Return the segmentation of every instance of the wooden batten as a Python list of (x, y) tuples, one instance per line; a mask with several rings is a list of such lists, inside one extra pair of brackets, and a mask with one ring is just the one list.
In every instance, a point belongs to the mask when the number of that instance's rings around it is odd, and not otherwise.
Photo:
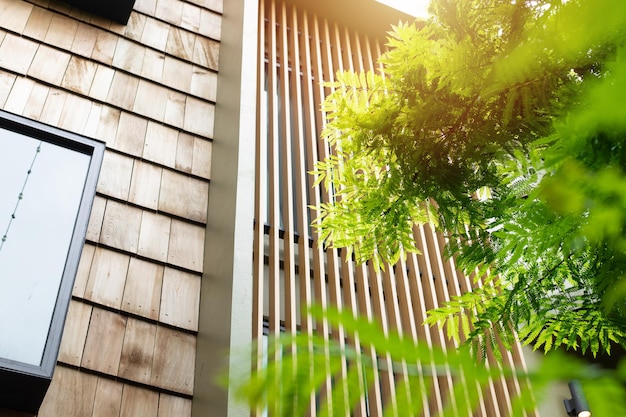
[[(255, 202), (254, 246), (253, 268), (255, 277), (260, 277), (264, 275), (265, 263), (265, 225), (267, 198), (266, 187), (255, 186)], [(264, 305), (264, 281), (256, 278), (253, 282), (253, 290), (254, 296), (252, 322), (252, 336), (256, 343), (259, 354), (253, 364), (253, 369), (259, 369), (263, 364), (262, 356), (263, 356), (262, 342), (264, 327), (263, 311)], [(267, 109), (259, 105), (256, 108), (256, 138), (255, 173), (256, 183), (267, 184), (267, 173), (265, 167), (265, 162), (267, 157), (266, 138), (260, 132), (266, 131), (267, 125), (266, 119)], [(264, 0), (260, 0), (259, 19), (261, 25), (257, 42), (257, 50), (265, 50), (266, 37)], [(257, 86), (265, 85), (266, 66), (264, 58), (257, 61)], [(259, 87), (257, 91), (257, 101), (259, 104), (265, 96), (264, 90)]]
[(270, 337), (274, 337), (280, 333), (280, 244), (279, 240), (280, 224), (280, 209), (279, 172), (280, 168), (279, 151), (279, 138), (278, 81), (278, 66), (276, 46), (277, 42), (276, 26), (277, 26), (276, 6), (274, 2), (269, 2), (268, 17), (268, 31), (267, 42), (269, 42), (269, 56), (267, 82), (267, 94), (268, 100), (267, 109), (269, 122), (267, 140), (269, 173), (268, 177), (269, 199), (269, 210), (268, 217), (270, 221), (269, 260), (269, 325)]
[[(446, 237), (428, 225), (414, 228), (414, 240), (423, 255), (407, 254), (407, 259), (386, 267), (384, 271), (375, 271), (371, 265), (357, 265), (342, 251), (320, 246), (315, 228), (309, 228), (309, 222), (315, 222), (316, 213), (309, 207), (332, 201), (336, 197), (320, 186), (314, 186), (314, 177), (307, 173), (314, 169), (316, 162), (333, 154), (334, 148), (321, 139), (321, 131), (326, 125), (326, 115), (320, 110), (323, 98), (333, 90), (323, 82), (333, 82), (337, 71), (375, 71), (384, 76), (383, 68), (375, 61), (384, 50), (382, 38), (353, 30), (356, 25), (345, 25), (317, 8), (312, 12), (300, 3), (289, 0), (265, 0), (260, 3), (259, 22), (259, 46), (262, 51), (258, 66), (258, 84), (256, 195), (254, 317), (255, 337), (259, 338), (266, 322), (270, 340), (279, 332), (314, 332), (325, 338), (332, 338), (341, 345), (348, 343), (380, 368), (368, 395), (359, 401), (352, 413), (357, 416), (382, 416), (383, 406), (394, 400), (401, 383), (408, 381), (408, 369), (418, 369), (420, 385), (432, 387), (423, 393), (421, 400), (425, 416), (440, 413), (458, 383), (468, 383), (463, 376), (425, 364), (393, 364), (390, 357), (377, 355), (370, 347), (361, 345), (358, 336), (347, 340), (342, 328), (331, 329), (323, 320), (314, 323), (307, 314), (296, 315), (312, 302), (323, 307), (332, 307), (375, 320), (381, 324), (385, 332), (396, 332), (415, 341), (447, 349), (457, 349), (457, 345), (446, 338), (445, 332), (425, 325), (426, 312), (471, 289), (474, 284), (471, 279), (458, 270), (453, 259), (444, 259), (443, 252)], [(486, 416), (501, 415), (511, 408), (511, 397), (525, 387), (524, 382), (515, 380), (491, 381), (483, 393), (477, 410), (457, 410), (462, 414)], [(509, 354), (503, 351), (505, 366), (518, 366), (523, 363), (521, 354), (516, 350)], [(319, 394), (322, 399), (333, 386), (328, 380)], [(309, 414), (315, 415), (317, 406), (312, 398)], [(256, 366), (261, 366), (264, 354), (260, 350)], [(490, 353), (490, 366), (498, 366)], [(348, 363), (344, 363), (342, 376), (346, 375)]]

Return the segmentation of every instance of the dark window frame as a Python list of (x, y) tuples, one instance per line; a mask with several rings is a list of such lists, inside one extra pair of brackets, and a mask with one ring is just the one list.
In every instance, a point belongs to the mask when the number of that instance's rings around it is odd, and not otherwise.
[(89, 164), (64, 269), (60, 283), (41, 362), (39, 366), (7, 359), (0, 357), (0, 408), (13, 409), (33, 413), (37, 413), (52, 379), (58, 355), (67, 312), (87, 230), (91, 210), (96, 193), (96, 187), (105, 149), (105, 143), (92, 139), (0, 110), (0, 129), (11, 131), (90, 156)]
[(125, 25), (127, 24), (135, 2), (135, 0), (110, 0), (106, 2), (103, 2), (99, 0), (65, 0), (70, 4), (84, 10), (112, 20), (118, 23)]

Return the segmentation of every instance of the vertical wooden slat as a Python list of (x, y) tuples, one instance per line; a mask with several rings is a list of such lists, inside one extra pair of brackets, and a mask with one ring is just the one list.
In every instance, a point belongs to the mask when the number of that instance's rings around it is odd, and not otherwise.
[[(344, 307), (355, 317), (359, 315), (354, 268), (352, 259), (347, 257), (347, 251), (343, 250), (341, 254), (342, 272), (341, 276)], [(362, 363), (362, 348), (358, 333), (348, 338), (348, 342), (351, 344), (356, 354), (356, 366), (360, 367)], [(358, 417), (363, 417), (367, 416), (367, 408), (364, 395), (362, 396), (356, 405), (353, 416)], [(364, 381), (364, 376), (359, 370), (359, 381)]]
[[(337, 250), (332, 247), (326, 249), (326, 255), (328, 267), (328, 282), (331, 300), (332, 305), (340, 310), (342, 309), (341, 290), (341, 285), (339, 271), (339, 259)], [(338, 51), (339, 45), (335, 44), (333, 49), (329, 25), (324, 18), (322, 29), (322, 42), (323, 48), (322, 61), (325, 72), (325, 77), (323, 81), (334, 82), (334, 72), (341, 69), (335, 67), (338, 60), (336, 56), (333, 56), (332, 50)], [(320, 160), (326, 160), (333, 152), (326, 140), (320, 140), (321, 149)], [(343, 329), (334, 329), (333, 334), (336, 340), (343, 344), (344, 338)], [(322, 194), (324, 202), (329, 203), (335, 198), (327, 189), (323, 189)], [(326, 115), (322, 119), (322, 128), (325, 128), (326, 122)]]
[[(422, 227), (421, 232), (429, 252), (429, 263), (432, 269), (432, 275), (438, 303), (443, 304), (450, 300), (451, 295), (458, 295), (458, 282), (455, 275), (453, 275), (449, 266), (449, 262), (445, 262), (443, 258), (443, 247), (438, 246), (438, 239), (441, 235), (434, 230), (433, 225), (427, 224)], [(453, 340), (449, 340), (446, 336), (447, 346), (452, 349), (458, 348), (457, 343)], [(456, 377), (461, 379), (460, 383), (465, 385), (464, 375), (462, 374)], [(471, 412), (471, 410), (461, 410), (461, 412)], [(465, 393), (467, 396), (467, 389)]]
[[(436, 275), (436, 281), (437, 295), (440, 302), (443, 303), (450, 301), (451, 295), (458, 295), (458, 282), (455, 274), (452, 274), (452, 269), (449, 262), (445, 262), (443, 256), (443, 249), (440, 245), (439, 235), (431, 225), (424, 225), (424, 230), (427, 244), (429, 249), (431, 262)], [(456, 378), (456, 382), (464, 388), (464, 395), (468, 395), (467, 389), (468, 385), (472, 381), (467, 381), (462, 371)], [(448, 340), (448, 345), (454, 349), (458, 348), (457, 343), (453, 340)], [(473, 410), (458, 410), (462, 413), (471, 413)]]
[[(318, 138), (321, 132), (323, 121), (322, 113), (318, 110), (318, 106), (324, 96), (324, 89), (322, 83), (323, 78), (321, 42), (319, 23), (316, 15), (312, 17), (313, 30), (311, 42), (312, 44), (313, 63), (312, 67), (313, 73), (312, 88), (313, 98), (312, 107), (308, 109), (315, 115), (315, 135), (310, 147), (311, 155), (315, 158), (312, 162), (313, 165), (319, 160), (323, 159), (323, 153), (320, 152), (319, 142)], [(320, 269), (320, 273), (315, 276), (315, 289), (316, 301), (322, 309), (328, 308), (328, 303), (326, 289), (326, 266), (324, 259), (326, 255), (322, 248), (317, 232), (314, 235), (314, 246), (319, 248), (319, 257), (315, 263), (315, 267)], [(322, 203), (322, 193), (320, 187), (316, 187), (314, 194), (312, 203), (318, 205)], [(322, 327), (318, 329), (318, 333), (326, 337), (329, 332), (328, 324), (326, 320), (322, 320)]]
[[(280, 153), (280, 125), (281, 115), (279, 89), (280, 77), (278, 68), (279, 62), (277, 24), (277, 6), (275, 1), (269, 1), (267, 13), (268, 19), (267, 44), (268, 63), (267, 67), (268, 125), (267, 148), (268, 156), (267, 160), (268, 166), (269, 210), (268, 216), (269, 226), (269, 261), (268, 270), (269, 286), (269, 306), (268, 310), (269, 332), (268, 338), (270, 342), (278, 338), (281, 331), (280, 321), (281, 315), (281, 294), (280, 245), (281, 210), (280, 197), (281, 166)], [(272, 359), (276, 360), (280, 358), (280, 352), (276, 350)]]
[[(411, 253), (407, 255), (408, 264), (407, 262), (409, 281), (409, 288), (412, 298), (413, 313), (416, 318), (418, 338), (430, 347), (434, 345), (430, 330), (425, 323), (427, 307), (422, 283), (424, 273), (420, 269), (416, 253)], [(431, 415), (442, 411), (443, 406), (441, 393), (435, 383), (437, 372), (436, 367), (431, 364), (428, 371), (433, 376), (424, 380), (432, 385), (429, 393), (428, 391), (428, 407), (431, 411)], [(417, 231), (413, 234), (417, 235)]]
[(256, 370), (262, 366), (262, 349), (264, 293), (264, 259), (265, 255), (264, 238), (266, 198), (267, 185), (266, 166), (266, 133), (267, 129), (266, 118), (266, 101), (263, 93), (266, 72), (265, 55), (266, 26), (265, 19), (265, 0), (259, 0), (259, 22), (258, 47), (257, 82), (256, 153), (255, 182), (255, 208), (253, 274), (253, 310), (252, 325), (253, 337), (256, 341), (257, 357), (253, 364)]
[[(297, 304), (295, 266), (295, 248), (294, 243), (295, 235), (294, 226), (295, 222), (293, 217), (294, 209), (294, 198), (292, 151), (292, 132), (291, 117), (292, 107), (290, 97), (292, 79), (291, 75), (297, 71), (290, 68), (291, 64), (289, 42), (290, 32), (287, 19), (287, 9), (285, 3), (280, 2), (277, 20), (278, 40), (277, 48), (279, 71), (279, 100), (280, 120), (279, 133), (280, 141), (279, 145), (280, 163), (281, 213), (283, 237), (282, 242), (283, 250), (281, 260), (283, 264), (282, 271), (282, 282), (284, 314), (284, 328), (287, 333), (296, 334), (297, 330), (297, 317), (296, 310)], [(296, 354), (295, 345), (290, 348), (291, 354)]]
[[(496, 380), (490, 380), (488, 387), (489, 395), (487, 399), (487, 403), (491, 408), (493, 415), (508, 415), (508, 412), (510, 400), (506, 391), (505, 384), (503, 386), (503, 379), (498, 379)], [(493, 351), (486, 341), (484, 342), (488, 345), (484, 348), (486, 349), (487, 366), (490, 367), (495, 366), (499, 367), (499, 364), (494, 355)], [(483, 285), (482, 278), (478, 278), (473, 284), (474, 287), (482, 287)]]
[(268, 134), (269, 196), (269, 279), (270, 284), (269, 295), (269, 323), (270, 339), (277, 337), (280, 333), (280, 248), (279, 241), (280, 219), (280, 192), (279, 188), (280, 174), (279, 141), (278, 125), (280, 116), (277, 100), (277, 68), (276, 5), (272, 0), (269, 4), (268, 17), (268, 53), (269, 57), (268, 70), (268, 86), (267, 90), (268, 98)]
[[(356, 287), (354, 265), (352, 259), (347, 257), (347, 250), (341, 251), (342, 273), (342, 284), (344, 302), (346, 306), (354, 316), (358, 316), (359, 312), (356, 291)], [(339, 71), (354, 71), (354, 63), (352, 57), (352, 43), (350, 39), (348, 28), (344, 27), (343, 40), (339, 26), (334, 25), (334, 35), (335, 43), (334, 56)], [(361, 397), (358, 402), (355, 412), (355, 416), (367, 416), (367, 406), (365, 402), (365, 398)], [(351, 341), (356, 352), (358, 352), (357, 363), (360, 365), (362, 350), (358, 334)]]
[[(254, 224), (253, 258), (252, 309), (252, 338), (257, 355), (252, 360), (252, 371), (260, 371), (263, 367), (263, 359), (265, 352), (263, 341), (264, 319), (263, 314), (264, 310), (265, 284), (265, 228), (267, 196), (267, 176), (266, 172), (267, 162), (267, 94), (264, 94), (266, 70), (265, 58), (267, 27), (265, 11), (266, 9), (265, 0), (259, 0), (257, 50), (256, 132), (255, 149)], [(253, 417), (262, 414), (262, 410), (254, 409), (250, 413)]]
[[(320, 105), (323, 99), (331, 90), (328, 88), (323, 88), (321, 82), (334, 81), (334, 77), (335, 71), (340, 70), (342, 65), (341, 61), (337, 55), (332, 53), (339, 51), (340, 45), (337, 38), (333, 44), (333, 35), (335, 39), (337, 30), (336, 25), (332, 34), (329, 23), (326, 19), (320, 19), (321, 30), (319, 37), (321, 41), (320, 60), (318, 67), (320, 71), (318, 78), (319, 79)], [(329, 293), (331, 305), (340, 310), (343, 310), (342, 285), (340, 267), (341, 260), (338, 251), (334, 248), (328, 248), (326, 251), (326, 256), (328, 279), (327, 290)], [(324, 140), (319, 140), (318, 144), (319, 156), (321, 160), (326, 159), (333, 151), (328, 143)], [(344, 330), (340, 325), (339, 328), (333, 329), (333, 338), (339, 343), (342, 348), (345, 346), (345, 337)], [(322, 200), (327, 203), (332, 201), (336, 197), (326, 189), (322, 189)], [(326, 115), (322, 113), (319, 122), (318, 127), (320, 131), (324, 129), (326, 124)], [(347, 370), (347, 364), (344, 359), (342, 363), (341, 378), (345, 377)]]
[(371, 42), (370, 38), (365, 36), (364, 38), (365, 54), (365, 58), (363, 62), (364, 68), (367, 71), (376, 71), (378, 68), (374, 63), (375, 58), (373, 54), (374, 54), (374, 49)]
[[(357, 268), (357, 289), (359, 296), (359, 305), (361, 314), (365, 314), (368, 320), (375, 320), (375, 315), (373, 306), (372, 277), (370, 274), (370, 270), (366, 265), (362, 265)], [(383, 396), (381, 376), (380, 372), (374, 372), (373, 384), (368, 392), (368, 403), (371, 416), (383, 416)], [(370, 45), (370, 37), (364, 36), (365, 50), (363, 58), (357, 62), (361, 70), (362, 66), (367, 67), (368, 64), (373, 66), (374, 57)], [(370, 346), (368, 353), (373, 365), (372, 369), (377, 369), (379, 365), (379, 359), (376, 351)]]
[[(331, 305), (340, 311), (344, 309), (343, 308), (341, 289), (340, 260), (338, 252), (333, 246), (326, 249), (326, 256), (328, 280), (327, 288), (329, 292)], [(338, 65), (339, 60), (333, 54), (333, 44), (328, 21), (323, 18), (322, 23), (321, 39), (322, 43), (322, 66), (324, 69), (324, 78), (320, 81), (325, 81), (333, 82), (335, 72), (341, 68)], [(345, 346), (345, 333), (343, 327), (332, 328), (332, 337), (339, 345), (342, 350)], [(330, 156), (333, 152), (329, 143), (324, 139), (319, 141), (320, 153), (320, 159), (324, 160)], [(330, 203), (335, 197), (325, 187), (322, 191), (323, 202)], [(345, 358), (342, 358), (340, 378), (345, 379), (347, 372), (347, 364)], [(322, 116), (322, 130), (326, 125), (326, 115)], [(336, 43), (334, 47), (335, 52), (340, 46)]]
[[(495, 384), (493, 380), (489, 380), (486, 387), (483, 388), (482, 395), (481, 410), (484, 416), (500, 416), (500, 410), (498, 407), (499, 399)], [(482, 286), (482, 280), (478, 275), (476, 270), (470, 273), (473, 276), (466, 277), (465, 284), (468, 292), (475, 288)], [(469, 236), (469, 229), (465, 231)]]
[[(484, 392), (485, 406), (488, 408), (487, 415), (496, 415), (498, 416), (506, 414), (502, 405), (503, 401), (509, 398), (501, 398), (502, 389), (498, 381), (490, 380)], [(477, 274), (477, 271), (473, 271), (474, 279), (469, 282), (471, 289), (479, 288), (484, 285), (482, 277)], [(491, 366), (495, 360), (488, 347), (487, 348), (487, 366)], [(468, 229), (466, 232), (470, 234)], [(492, 285), (491, 283), (486, 285)]]
[[(293, 118), (294, 126), (293, 130), (295, 149), (295, 169), (296, 175), (294, 179), (296, 191), (297, 229), (299, 233), (298, 244), (298, 270), (300, 294), (299, 293), (300, 314), (301, 318), (300, 323), (302, 332), (311, 335), (313, 328), (311, 317), (307, 310), (312, 301), (310, 271), (311, 267), (309, 245), (310, 235), (309, 230), (307, 193), (308, 189), (308, 177), (306, 143), (314, 137), (306, 135), (303, 117), (306, 117), (305, 102), (305, 98), (302, 84), (307, 82), (310, 75), (305, 73), (300, 57), (301, 51), (300, 46), (301, 42), (309, 42), (304, 34), (300, 32), (300, 28), (297, 9), (293, 6), (290, 21), (292, 32), (290, 47), (290, 60), (292, 61), (293, 85), (290, 96), (290, 101), (294, 107)], [(311, 58), (305, 54), (304, 61)]]
[[(373, 370), (378, 368), (378, 355), (373, 347), (370, 346), (365, 349), (370, 361), (372, 365), (373, 381), (372, 385), (368, 391), (368, 404), (369, 412), (371, 417), (379, 417), (383, 415), (382, 406), (382, 396), (380, 378), (379, 373)], [(368, 271), (365, 265), (361, 265), (356, 268), (356, 283), (358, 298), (360, 316), (370, 321), (374, 321), (374, 316), (370, 291), (370, 287)]]
[[(497, 399), (497, 405), (501, 416), (505, 416), (510, 415), (510, 400), (508, 391), (505, 379), (502, 377), (494, 380), (493, 385), (495, 389), (495, 395)], [(486, 349), (487, 353), (487, 358), (490, 367), (502, 369), (501, 363), (497, 360), (493, 351), (491, 347), (487, 345)]]
[(290, 86), (291, 78), (290, 73), (297, 73), (297, 68), (290, 71), (289, 46), (289, 30), (287, 24), (287, 11), (286, 6), (283, 1), (280, 6), (280, 14), (278, 19), (279, 41), (278, 47), (280, 64), (279, 89), (281, 107), (280, 122), (281, 176), (280, 174), (281, 192), (282, 221), (284, 234), (282, 239), (283, 247), (283, 267), (284, 291), (285, 331), (296, 334), (296, 296), (295, 273), (294, 221), (293, 217), (294, 205), (294, 197), (292, 151), (292, 135), (291, 116), (292, 108), (290, 100)]
[[(438, 252), (436, 253), (442, 261), (443, 269), (447, 278), (447, 289), (450, 297), (455, 297), (459, 296), (470, 288), (470, 284), (466, 276), (456, 269), (455, 263), (454, 259), (443, 259), (444, 250), (447, 243), (447, 240), (443, 233), (432, 231), (438, 245)], [(475, 414), (480, 415), (486, 415), (486, 411), (484, 403), (481, 395), (481, 400), (477, 410), (474, 410)], [(465, 383), (469, 384), (474, 381), (468, 381)], [(463, 340), (463, 335), (459, 335)]]
[[(303, 10), (301, 19), (302, 35), (300, 39), (300, 47), (304, 56), (302, 62), (303, 84), (303, 96), (302, 100), (304, 115), (305, 139), (306, 137), (305, 147), (308, 167), (312, 167), (319, 160), (317, 147), (319, 111), (317, 111), (319, 103), (316, 99), (319, 89), (318, 85), (321, 74), (319, 67), (319, 35), (316, 17), (309, 18), (307, 11)], [(312, 235), (312, 254), (313, 282), (313, 298), (318, 306), (326, 309), (327, 305), (325, 286), (325, 277), (324, 252), (320, 242), (318, 233), (313, 228)], [(321, 203), (320, 187), (313, 187), (315, 178), (308, 176), (309, 197), (311, 205), (317, 206)], [(328, 333), (328, 322), (323, 319), (315, 323), (317, 333), (327, 337)], [(314, 397), (309, 410), (311, 415), (315, 415), (317, 406)], [(326, 387), (330, 387), (327, 382)]]
[[(423, 225), (415, 228), (415, 235), (416, 245), (418, 249), (423, 255), (417, 257), (419, 268), (422, 274), (421, 282), (424, 292), (424, 298), (426, 310), (428, 310), (439, 307), (437, 291), (437, 286), (433, 281), (435, 278), (433, 269), (429, 261), (431, 256), (427, 245)], [(442, 401), (448, 400), (452, 394), (453, 385), (451, 375), (448, 368), (444, 375), (439, 375), (436, 381), (438, 384)], [(438, 346), (445, 350), (446, 348), (446, 341), (442, 332), (434, 328), (429, 328), (430, 334), (434, 346)]]
[[(358, 316), (358, 305), (356, 296), (354, 266), (352, 259), (347, 257), (347, 250), (342, 250), (339, 254), (339, 262), (341, 266), (341, 274), (339, 282), (334, 282), (335, 286), (332, 291), (341, 291), (341, 297), (336, 293), (336, 297), (341, 300), (343, 304), (339, 308), (346, 309), (354, 316)], [(332, 29), (331, 40), (330, 45), (333, 46), (332, 62), (337, 71), (352, 70), (353, 66), (350, 53), (351, 43), (349, 39), (347, 26), (343, 29), (346, 36), (342, 39), (340, 29), (335, 22)], [(367, 407), (364, 396), (357, 403), (356, 408), (353, 412), (355, 416), (363, 416), (367, 415)], [(361, 347), (358, 335), (354, 335), (349, 341), (357, 353), (357, 363), (361, 364)], [(334, 72), (329, 70), (328, 76), (330, 80), (334, 79)], [(364, 380), (362, 374), (360, 380)], [(337, 288), (337, 283), (340, 288)]]
[[(373, 313), (386, 336), (389, 332), (389, 323), (385, 308), (384, 293), (381, 275), (379, 271), (375, 271), (371, 261), (368, 265), (368, 270), (370, 277), (370, 289), (372, 296)], [(382, 389), (383, 405), (388, 406), (389, 402), (395, 402), (395, 388), (393, 370), (393, 361), (388, 353), (379, 358), (380, 374)], [(379, 352), (379, 356), (382, 354)]]
[[(487, 386), (483, 392), (485, 402), (485, 406), (487, 409), (487, 416), (501, 416), (500, 408), (498, 406), (499, 402), (499, 395), (496, 389), (496, 385), (494, 381), (490, 380)], [(477, 279), (472, 285), (476, 287), (482, 285), (481, 280)]]
[[(508, 414), (512, 414), (512, 399), (520, 395), (521, 393), (521, 387), (518, 378), (506, 378), (504, 381), (508, 389)], [(503, 344), (499, 340), (499, 348), (503, 358), (503, 366), (506, 368), (512, 368), (516, 365), (514, 361), (513, 352), (506, 349)]]
[[(319, 58), (321, 53), (319, 45), (319, 29), (316, 17), (309, 18), (308, 13), (304, 9), (302, 20), (303, 35), (301, 41), (304, 53), (303, 65), (304, 83), (303, 88), (304, 98), (303, 103), (306, 116), (306, 140), (307, 163), (311, 168), (319, 159), (317, 144), (319, 133), (318, 128), (321, 124), (321, 114), (318, 110), (320, 99), (321, 62)], [(325, 276), (324, 253), (318, 234), (314, 228), (312, 236), (313, 272), (315, 302), (322, 308), (327, 308), (325, 285)], [(313, 187), (314, 178), (309, 177), (310, 197), (310, 204), (316, 207), (321, 203), (320, 187)], [(321, 320), (316, 324), (317, 334), (328, 335), (328, 325), (326, 320)], [(309, 21), (312, 21), (312, 29)]]
[[(360, 277), (355, 274), (355, 266), (353, 260), (347, 256), (347, 251), (343, 250), (341, 254), (343, 290), (344, 303), (355, 318), (360, 314), (359, 307), (359, 300), (357, 294), (357, 281)], [(346, 53), (343, 54), (345, 59), (344, 65), (346, 70), (354, 71), (355, 60), (352, 53), (353, 42), (350, 37), (350, 32), (346, 26), (344, 29), (344, 46)], [(356, 358), (357, 366), (361, 367), (364, 351), (357, 333), (350, 341), (356, 353)], [(366, 402), (366, 397), (362, 396), (356, 405), (354, 412), (355, 417), (365, 417), (369, 414)], [(359, 380), (363, 381), (365, 376), (361, 374)], [(358, 61), (362, 58), (360, 56), (355, 59)]]
[[(309, 244), (311, 237), (309, 230), (308, 201), (307, 193), (311, 187), (307, 166), (307, 144), (314, 141), (315, 134), (307, 124), (307, 116), (313, 116), (306, 106), (310, 99), (307, 95), (311, 78), (310, 68), (307, 64), (310, 60), (310, 52), (308, 34), (308, 25), (305, 19), (301, 27), (297, 8), (292, 6), (291, 21), (292, 34), (290, 48), (290, 59), (292, 63), (293, 83), (290, 99), (294, 109), (293, 113), (296, 175), (295, 179), (296, 193), (297, 225), (299, 233), (298, 244), (298, 264), (300, 323), (302, 333), (312, 336), (314, 329), (312, 317), (308, 310), (313, 301), (311, 282), (311, 257), (318, 258), (316, 249), (310, 251)], [(316, 413), (315, 395), (311, 395), (309, 399), (308, 414), (313, 417)], [(308, 345), (310, 354), (313, 347)]]
[[(396, 278), (394, 270), (394, 266), (387, 264), (386, 268), (382, 275), (383, 281), (383, 287), (385, 292), (384, 297), (390, 330), (396, 332), (402, 337), (404, 334), (401, 321)], [(406, 361), (402, 361), (400, 375), (397, 375), (395, 381), (403, 380), (404, 383), (408, 383), (408, 373)]]
[[(415, 302), (412, 297), (409, 279), (408, 267), (405, 260), (401, 259), (396, 265), (397, 269), (396, 277), (398, 300), (404, 337), (409, 337), (415, 344), (420, 343), (418, 336), (416, 318), (413, 307)], [(427, 389), (423, 389), (421, 401), (422, 401), (422, 412), (426, 415), (430, 415), (428, 393)], [(416, 367), (419, 374), (420, 385), (426, 388), (426, 381), (424, 377), (423, 367), (421, 363), (411, 364)]]
[[(524, 356), (522, 351), (522, 347), (520, 343), (515, 343), (511, 352), (512, 354), (514, 363), (517, 369), (521, 369), (525, 374), (528, 370)], [(517, 381), (519, 382), (521, 391), (528, 391), (532, 389), (529, 379), (524, 377), (519, 377)], [(529, 417), (537, 417), (539, 416), (537, 408), (525, 414)]]

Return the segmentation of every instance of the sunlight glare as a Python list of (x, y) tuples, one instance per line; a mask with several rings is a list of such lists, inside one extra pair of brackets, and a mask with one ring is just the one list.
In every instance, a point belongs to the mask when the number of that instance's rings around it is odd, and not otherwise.
[(428, 7), (431, 0), (375, 0), (379, 2), (387, 5), (403, 12), (410, 15), (420, 18), (429, 18)]

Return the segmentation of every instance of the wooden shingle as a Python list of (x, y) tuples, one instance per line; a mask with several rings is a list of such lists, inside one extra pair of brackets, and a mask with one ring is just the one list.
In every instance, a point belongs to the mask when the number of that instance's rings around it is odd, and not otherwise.
[(19, 33), (22, 33), (26, 26), (33, 8), (32, 4), (25, 2), (13, 2), (9, 0), (0, 0), (0, 27)]
[(131, 257), (122, 302), (122, 310), (127, 312), (153, 320), (157, 320), (159, 316), (164, 267), (154, 263)]
[(204, 227), (191, 224), (173, 218), (171, 229), (170, 240), (168, 250), (168, 262), (181, 267), (194, 271), (201, 272), (203, 267), (205, 230)]
[(142, 214), (140, 235), (139, 236), (138, 254), (162, 262), (166, 262), (167, 258), (171, 228), (171, 217), (144, 211)]
[(200, 292), (200, 276), (169, 268), (165, 268), (163, 279), (163, 285), (159, 321), (168, 324), (189, 330), (198, 331), (199, 296)]
[(151, 384), (161, 388), (189, 395), (193, 393), (195, 354), (195, 336), (168, 328), (161, 326), (157, 326), (156, 341), (152, 373)]
[(158, 206), (159, 194), (161, 183), (162, 168), (153, 164), (139, 160), (135, 160), (133, 168), (129, 195), (128, 197), (129, 201), (140, 206), (156, 210)]
[(106, 310), (94, 308), (92, 314), (92, 318), (87, 335), (85, 347), (81, 364), (83, 367), (117, 377), (124, 337), (127, 318), (119, 314)]
[(94, 401), (94, 408), (92, 417), (119, 417), (121, 407), (122, 395), (124, 385), (120, 382), (103, 377), (99, 377), (97, 383), (96, 393)]
[(158, 407), (158, 393), (142, 388), (126, 384), (124, 386), (120, 413), (119, 417), (135, 417), (139, 416), (146, 417), (157, 417)]
[(89, 300), (105, 306), (120, 309), (122, 302), (122, 298), (130, 259), (128, 255), (123, 254), (102, 248), (98, 247), (95, 251), (85, 292), (85, 298)]
[(78, 301), (72, 300), (70, 303), (58, 358), (59, 361), (75, 366), (79, 366), (81, 362), (92, 311), (92, 306)]
[(130, 317), (127, 321), (125, 334), (121, 354), (119, 371), (118, 375), (123, 378), (146, 384), (150, 382), (152, 368), (156, 331), (156, 325)]
[(98, 378), (97, 376), (86, 373), (60, 365), (55, 370), (53, 379), (43, 403), (38, 413), (38, 417), (80, 416), (92, 416)]
[(125, 251), (133, 253), (137, 253), (137, 249), (141, 220), (142, 210), (137, 208), (120, 203), (115, 201), (109, 200), (106, 207), (100, 239), (100, 243)]

